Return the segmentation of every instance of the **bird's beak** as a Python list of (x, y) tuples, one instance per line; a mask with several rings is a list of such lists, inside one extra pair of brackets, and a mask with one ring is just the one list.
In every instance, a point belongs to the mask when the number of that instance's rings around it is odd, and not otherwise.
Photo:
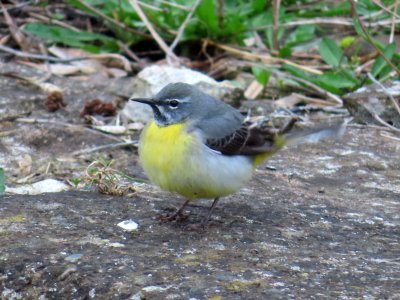
[(150, 105), (152, 106), (157, 105), (157, 101), (155, 99), (149, 98), (131, 98), (128, 100), (138, 102)]

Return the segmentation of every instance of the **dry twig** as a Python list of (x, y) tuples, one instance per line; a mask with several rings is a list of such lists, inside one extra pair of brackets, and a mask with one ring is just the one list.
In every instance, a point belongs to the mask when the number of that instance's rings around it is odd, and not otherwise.
[(53, 125), (66, 127), (77, 130), (84, 130), (90, 132), (91, 134), (95, 134), (100, 135), (119, 142), (121, 141), (121, 139), (112, 135), (106, 134), (100, 131), (96, 130), (80, 125), (70, 124), (68, 123), (51, 120), (40, 118), (19, 118), (14, 121), (21, 123), (25, 123), (34, 124), (38, 123), (39, 124), (49, 124)]
[[(376, 0), (372, 0), (374, 3), (375, 4), (381, 8), (383, 10), (380, 12), (384, 12), (388, 13), (394, 17), (400, 18), (400, 17), (397, 13), (397, 8), (395, 8), (395, 6), (398, 4), (390, 5), (389, 7), (385, 7), (381, 2), (382, 1)], [(394, 8), (392, 12), (390, 9), (392, 7), (394, 7)], [(370, 15), (367, 16), (370, 17)], [(396, 1), (397, 3), (397, 0)]]
[(395, 21), (396, 15), (399, 19), (400, 17), (396, 14), (399, 2), (400, 1), (396, 0), (394, 4), (392, 19), (391, 33), (390, 34), (389, 43), (392, 43), (394, 39), (395, 29)]
[(146, 66), (146, 62), (138, 57), (134, 52), (132, 52), (126, 44), (120, 41), (117, 41), (118, 45), (126, 54), (128, 56), (132, 59), (138, 63), (140, 69), (142, 69)]
[(0, 6), (2, 9), (5, 21), (14, 40), (20, 47), (22, 50), (27, 51), (31, 48), (26, 38), (23, 33), (20, 29), (15, 23), (14, 20), (9, 14), (7, 10), (4, 6), (1, 0), (0, 1)]
[(51, 62), (56, 62), (63, 63), (84, 60), (92, 58), (88, 56), (86, 57), (80, 57), (68, 59), (62, 59), (50, 56), (32, 53), (16, 50), (6, 46), (2, 45), (0, 45), (0, 51), (1, 51), (12, 54), (18, 57), (34, 59), (50, 61)]
[(388, 96), (397, 112), (398, 112), (400, 118), (400, 107), (396, 100), (395, 100), (393, 96), (386, 88), (382, 83), (375, 79), (373, 75), (371, 73), (367, 73), (368, 77), (376, 84), (381, 88), (384, 93)]
[(399, 132), (400, 132), (400, 129), (393, 126), (389, 124), (380, 117), (379, 115), (372, 111), (369, 111), (376, 121), (383, 125), (384, 126), (394, 131)]
[(25, 2), (19, 3), (9, 8), (4, 8), (4, 6), (1, 10), (0, 8), (0, 13), (3, 13), (5, 9), (7, 11), (11, 10), (18, 9), (19, 9), (23, 7), (31, 4), (30, 2), (32, 1), (27, 1)]
[(167, 57), (167, 60), (172, 60), (172, 63), (179, 63), (179, 59), (168, 46), (165, 42), (160, 36), (149, 21), (147, 17), (144, 13), (139, 4), (137, 0), (129, 0), (129, 2), (136, 12), (140, 18), (146, 26), (152, 36), (162, 50), (163, 50)]
[(81, 30), (67, 23), (51, 18), (47, 16), (44, 16), (40, 14), (32, 12), (28, 12), (29, 16), (30, 16), (35, 19), (43, 21), (50, 24), (55, 24), (61, 27), (66, 28), (73, 31), (77, 32), (81, 32)]
[(157, 7), (146, 3), (141, 1), (138, 1), (139, 5), (148, 9), (151, 10), (159, 12), (168, 13), (168, 10), (167, 12), (165, 8), (164, 10), (162, 9)]
[[(307, 25), (311, 24), (316, 25), (338, 25), (350, 27), (354, 27), (352, 19), (346, 18), (340, 18), (334, 17), (332, 18), (321, 18), (305, 19), (301, 19), (280, 24), (280, 27), (293, 27), (301, 25)], [(369, 27), (380, 27), (387, 26), (392, 24), (392, 20), (382, 20), (378, 21), (369, 23)], [(252, 29), (256, 30), (260, 30), (273, 28), (273, 25), (264, 25), (262, 26), (258, 26)], [(395, 21), (396, 24), (400, 23), (400, 19)]]
[(196, 0), (196, 1), (180, 27), (176, 36), (174, 40), (170, 46), (170, 50), (173, 51), (176, 46), (181, 38), (182, 35), (188, 23), (192, 17), (194, 13), (201, 1), (202, 0)]
[(343, 100), (341, 98), (334, 94), (329, 92), (318, 86), (302, 78), (297, 77), (290, 74), (285, 74), (285, 76), (301, 83), (311, 88), (316, 92), (321, 95), (333, 101), (338, 104), (342, 105), (343, 104)]
[(177, 8), (183, 10), (190, 11), (191, 9), (177, 3), (167, 1), (163, 0), (154, 0), (157, 2)]
[(398, 137), (397, 137), (390, 135), (386, 132), (382, 132), (381, 131), (380, 136), (396, 141), (400, 142), (400, 138)]
[(279, 22), (280, 2), (282, 1), (278, 0), (273, 0), (272, 4), (273, 8), (273, 48), (275, 51), (279, 51), (279, 41), (278, 37), (279, 29)]
[(263, 62), (264, 63), (283, 63), (294, 66), (302, 70), (309, 72), (313, 74), (320, 75), (324, 73), (320, 71), (309, 67), (297, 64), (289, 60), (284, 59), (282, 58), (272, 57), (272, 56), (253, 53), (247, 51), (241, 50), (231, 46), (220, 44), (216, 42), (209, 40), (207, 42), (219, 48), (231, 53), (239, 55), (245, 59), (252, 60), (258, 60)]
[(134, 145), (132, 146), (137, 146), (138, 142), (137, 140), (133, 140), (135, 141), (122, 142), (104, 145), (99, 146), (76, 151), (70, 154), (73, 156), (77, 156), (85, 154), (87, 154), (100, 151), (106, 149), (111, 149), (128, 146)]

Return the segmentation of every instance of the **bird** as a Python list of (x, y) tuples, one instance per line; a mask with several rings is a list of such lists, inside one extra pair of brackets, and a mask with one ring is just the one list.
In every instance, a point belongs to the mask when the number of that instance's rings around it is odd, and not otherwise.
[(205, 228), (210, 220), (212, 213), (220, 198), (233, 194), (245, 185), (251, 179), (256, 167), (283, 147), (289, 140), (300, 139), (317, 135), (322, 137), (336, 135), (337, 128), (316, 130), (311, 133), (291, 137), (287, 135), (292, 128), (297, 119), (291, 119), (282, 129), (263, 129), (253, 125), (236, 109), (228, 104), (209, 95), (195, 86), (180, 82), (168, 84), (153, 97), (149, 98), (130, 98), (129, 100), (145, 104), (151, 107), (154, 117), (150, 120), (141, 133), (139, 141), (139, 160), (150, 181), (162, 189), (185, 197), (184, 203), (171, 215), (163, 217), (162, 221), (177, 221), (186, 219), (184, 212), (187, 205), (194, 200), (204, 198), (213, 200), (211, 207), (199, 226)]

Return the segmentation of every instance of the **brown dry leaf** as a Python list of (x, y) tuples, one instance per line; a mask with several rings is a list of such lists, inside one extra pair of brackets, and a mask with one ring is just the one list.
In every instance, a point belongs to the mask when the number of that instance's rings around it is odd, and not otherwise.
[(50, 112), (54, 112), (61, 108), (65, 107), (66, 105), (65, 101), (64, 103), (63, 95), (62, 93), (58, 91), (54, 91), (49, 94), (45, 102), (45, 105), (48, 111)]
[(114, 104), (105, 102), (99, 99), (94, 99), (86, 102), (83, 110), (81, 112), (79, 116), (84, 117), (88, 115), (93, 115), (95, 114), (105, 116), (114, 116), (116, 113), (116, 108)]

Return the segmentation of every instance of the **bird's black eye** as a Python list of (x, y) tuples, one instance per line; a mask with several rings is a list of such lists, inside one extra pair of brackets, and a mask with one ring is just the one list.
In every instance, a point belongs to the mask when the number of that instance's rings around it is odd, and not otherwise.
[(169, 106), (172, 108), (177, 108), (179, 104), (179, 101), (172, 99), (174, 100), (170, 100), (169, 102)]

